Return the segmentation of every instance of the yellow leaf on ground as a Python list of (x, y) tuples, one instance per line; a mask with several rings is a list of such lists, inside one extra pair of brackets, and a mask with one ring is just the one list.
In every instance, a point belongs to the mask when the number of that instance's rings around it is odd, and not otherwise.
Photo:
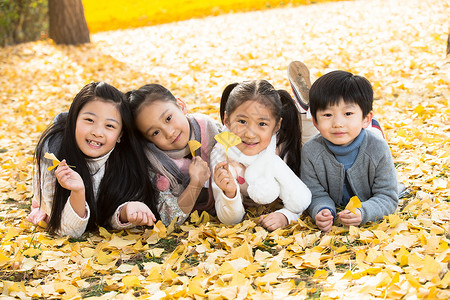
[[(0, 266), (2, 266), (10, 262), (11, 260), (10, 258), (6, 256), (2, 253), (0, 251)], [(1, 251), (3, 251), (2, 249)]]
[(6, 235), (3, 240), (4, 241), (8, 241), (19, 235), (19, 234), (24, 230), (16, 227), (9, 227)]
[(314, 273), (313, 278), (318, 278), (323, 279), (328, 277), (328, 271), (327, 271), (323, 269), (319, 269)]
[(450, 271), (447, 271), (447, 272), (443, 278), (439, 281), (438, 286), (442, 287), (443, 288), (448, 288), (450, 284)]
[(361, 203), (358, 197), (357, 196), (353, 196), (349, 201), (345, 208), (345, 209), (350, 211), (355, 214), (356, 214), (356, 208), (361, 208)]
[(242, 245), (231, 250), (231, 257), (235, 259), (239, 258), (243, 258), (249, 261), (252, 261), (253, 256), (252, 253), (252, 249), (247, 242), (244, 242)]
[(113, 247), (120, 248), (130, 245), (134, 244), (137, 241), (133, 240), (126, 240), (119, 237), (115, 234), (113, 234), (111, 240), (108, 242), (109, 246)]
[(195, 277), (189, 281), (188, 288), (188, 295), (194, 296), (195, 295), (199, 296), (204, 297), (206, 296), (204, 287), (203, 289), (201, 285), (202, 278)]
[(137, 276), (133, 275), (127, 275), (129, 276), (124, 276), (122, 279), (122, 281), (126, 287), (130, 288), (132, 287), (136, 287), (140, 286), (140, 281)]
[(38, 255), (42, 252), (40, 249), (34, 248), (30, 248), (26, 250), (23, 253), (24, 256), (32, 257)]
[(99, 232), (100, 236), (101, 236), (107, 239), (110, 239), (111, 235), (112, 234), (108, 232), (105, 228), (101, 227), (99, 227)]
[(102, 250), (98, 250), (97, 252), (96, 250), (97, 255), (97, 259), (98, 263), (102, 265), (106, 265), (110, 263), (119, 257), (116, 257), (115, 252), (113, 252), (108, 255), (104, 252)]
[(426, 255), (424, 259), (424, 264), (422, 269), (419, 274), (419, 277), (422, 277), (430, 281), (435, 278), (439, 278), (439, 275), (441, 268), (439, 264), (435, 259), (428, 255)]

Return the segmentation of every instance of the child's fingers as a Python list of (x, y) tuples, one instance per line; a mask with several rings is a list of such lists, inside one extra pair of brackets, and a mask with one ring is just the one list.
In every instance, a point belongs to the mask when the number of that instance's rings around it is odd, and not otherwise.
[(148, 223), (148, 218), (146, 213), (142, 213), (142, 217), (140, 222), (139, 225), (144, 225)]
[(214, 171), (215, 173), (222, 168), (223, 168), (227, 165), (229, 164), (225, 161), (222, 162), (220, 162), (215, 166)]

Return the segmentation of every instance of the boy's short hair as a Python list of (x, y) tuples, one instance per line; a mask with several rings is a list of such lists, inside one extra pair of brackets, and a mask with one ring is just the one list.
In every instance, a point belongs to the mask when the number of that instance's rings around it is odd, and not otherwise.
[(373, 97), (373, 90), (369, 81), (364, 77), (358, 75), (354, 75), (346, 71), (338, 70), (325, 74), (316, 80), (311, 87), (309, 95), (310, 111), (314, 119), (317, 120), (316, 115), (318, 110), (325, 110), (328, 106), (337, 105), (342, 98), (345, 103), (356, 103), (361, 109), (364, 117), (372, 111)]

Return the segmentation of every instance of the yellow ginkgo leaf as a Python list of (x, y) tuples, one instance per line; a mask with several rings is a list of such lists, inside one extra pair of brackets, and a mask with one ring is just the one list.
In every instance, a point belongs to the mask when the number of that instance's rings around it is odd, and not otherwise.
[[(60, 162), (57, 158), (53, 153), (49, 153), (47, 151), (44, 155), (44, 159), (45, 158), (52, 160), (52, 166), (48, 167), (48, 171), (50, 171), (57, 167), (60, 163)], [(70, 166), (68, 167), (75, 168), (75, 166)]]
[(348, 203), (345, 208), (345, 209), (350, 211), (355, 214), (356, 214), (356, 208), (361, 208), (361, 203), (358, 197), (357, 196), (353, 196)]
[(44, 156), (44, 158), (46, 158), (52, 160), (53, 165), (49, 167), (48, 166), (48, 171), (50, 171), (57, 167), (60, 163), (60, 162), (53, 153), (50, 153), (46, 152)]
[(122, 278), (122, 281), (125, 286), (129, 288), (134, 287), (136, 287), (140, 285), (140, 281), (138, 277), (134, 275), (129, 275)]
[(199, 148), (201, 147), (201, 143), (195, 140), (190, 140), (189, 142), (188, 140), (188, 145), (190, 149), (192, 156), (193, 157), (195, 157), (195, 151)]
[(215, 136), (216, 141), (224, 146), (226, 150), (231, 147), (237, 145), (242, 142), (240, 138), (240, 137), (233, 133), (228, 131), (225, 131), (220, 133)]

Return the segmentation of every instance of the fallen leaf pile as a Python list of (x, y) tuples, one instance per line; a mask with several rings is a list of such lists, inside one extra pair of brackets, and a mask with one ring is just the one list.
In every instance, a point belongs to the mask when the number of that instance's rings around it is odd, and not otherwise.
[[(232, 14), (143, 28), (92, 34), (92, 44), (79, 46), (58, 46), (49, 41), (34, 42), (0, 49), (0, 202), (0, 289), (2, 297), (78, 299), (84, 297), (174, 299), (290, 299), (316, 298), (339, 299), (421, 299), (450, 299), (450, 243), (449, 164), (450, 160), (449, 83), (450, 62), (445, 56), (450, 10), (446, 0), (369, 0), (337, 2), (256, 12)], [(401, 199), (396, 213), (361, 227), (334, 226), (330, 234), (321, 234), (308, 216), (284, 229), (268, 232), (256, 223), (262, 211), (250, 210), (246, 219), (235, 226), (225, 226), (209, 215), (193, 213), (185, 225), (164, 227), (159, 221), (154, 227), (114, 232), (102, 228), (79, 239), (51, 236), (26, 221), (30, 205), (34, 147), (41, 133), (59, 112), (67, 110), (74, 96), (86, 83), (103, 80), (124, 91), (137, 88), (147, 83), (160, 83), (187, 102), (190, 111), (205, 113), (219, 120), (219, 98), (225, 86), (236, 81), (260, 78), (268, 79), (277, 88), (289, 89), (286, 71), (288, 62), (301, 59), (309, 67), (314, 78), (334, 69), (343, 69), (368, 77), (375, 91), (374, 113), (378, 117), (392, 151), (400, 180), (412, 190), (409, 197)]]

